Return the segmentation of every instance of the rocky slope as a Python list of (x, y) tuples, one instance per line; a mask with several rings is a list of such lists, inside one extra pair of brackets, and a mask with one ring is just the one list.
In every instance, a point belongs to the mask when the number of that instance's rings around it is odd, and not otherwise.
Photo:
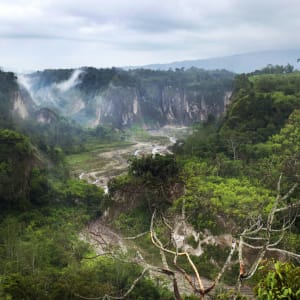
[[(234, 74), (226, 71), (206, 71), (194, 68), (189, 70), (165, 71), (137, 70), (127, 71), (114, 68), (108, 69), (80, 68), (82, 69), (50, 70), (19, 76), (18, 81), (22, 89), (27, 90), (33, 100), (36, 107), (47, 107), (56, 111), (67, 117), (69, 117), (83, 125), (90, 127), (107, 124), (120, 128), (137, 124), (147, 127), (159, 127), (165, 125), (188, 125), (196, 121), (203, 121), (211, 114), (217, 116), (222, 115), (230, 99)], [(26, 117), (26, 112), (19, 103), (18, 110), (21, 116)]]

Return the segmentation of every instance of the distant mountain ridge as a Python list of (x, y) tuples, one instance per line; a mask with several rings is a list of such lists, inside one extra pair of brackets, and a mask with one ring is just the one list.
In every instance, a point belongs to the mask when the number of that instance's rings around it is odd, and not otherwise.
[[(228, 56), (211, 58), (206, 59), (192, 60), (178, 61), (169, 63), (155, 64), (151, 64), (142, 66), (144, 68), (156, 70), (164, 70), (180, 68), (188, 68), (195, 67), (210, 70), (221, 69), (225, 69), (237, 73), (248, 73), (264, 67), (269, 64), (276, 65), (287, 65), (288, 63), (292, 65), (296, 68), (300, 68), (300, 61), (298, 64), (296, 59), (300, 58), (300, 49), (296, 49), (292, 50), (276, 50), (257, 52), (251, 52), (247, 53)], [(140, 66), (138, 67), (127, 67), (129, 69), (142, 68)]]

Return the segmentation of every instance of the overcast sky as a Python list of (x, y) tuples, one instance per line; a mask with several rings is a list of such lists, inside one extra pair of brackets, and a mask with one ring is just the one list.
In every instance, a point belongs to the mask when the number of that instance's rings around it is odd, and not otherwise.
[(0, 0), (0, 67), (19, 71), (52, 68), (89, 66), (102, 67), (138, 65), (222, 56), (253, 51), (300, 48), (300, 0)]

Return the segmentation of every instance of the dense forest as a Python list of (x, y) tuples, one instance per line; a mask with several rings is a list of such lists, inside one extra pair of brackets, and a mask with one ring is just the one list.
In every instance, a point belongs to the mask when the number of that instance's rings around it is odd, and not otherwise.
[[(85, 129), (58, 114), (52, 123), (42, 124), (33, 119), (23, 120), (14, 116), (12, 98), (18, 89), (16, 75), (0, 71), (0, 299), (8, 299), (228, 299), (248, 299), (242, 288), (246, 286), (257, 299), (300, 299), (300, 273), (299, 166), (300, 152), (300, 74), (287, 67), (268, 68), (249, 74), (242, 74), (235, 77), (232, 97), (225, 116), (220, 118), (210, 115), (205, 122), (193, 124), (191, 135), (175, 144), (172, 150), (174, 154), (130, 158), (128, 173), (110, 180), (108, 195), (102, 189), (71, 176), (65, 155), (84, 152), (92, 144), (124, 143), (124, 132), (110, 126)], [(97, 246), (89, 241), (84, 233), (89, 226), (100, 219), (112, 230), (132, 242), (128, 251), (122, 251), (113, 245), (106, 245), (105, 251), (100, 254), (96, 251)], [(140, 78), (141, 89), (145, 80), (150, 81), (154, 71), (134, 70), (129, 73)], [(166, 81), (178, 79), (178, 84), (189, 85), (181, 77), (171, 78), (177, 72), (165, 72)], [(186, 282), (192, 292), (187, 292), (181, 282)], [(113, 79), (123, 81), (121, 71)], [(212, 94), (216, 91), (217, 86), (208, 86)], [(192, 69), (189, 74), (192, 78), (197, 73)], [(205, 78), (198, 81), (206, 86)], [(104, 80), (97, 71), (98, 80)], [(209, 281), (203, 285), (203, 277)]]

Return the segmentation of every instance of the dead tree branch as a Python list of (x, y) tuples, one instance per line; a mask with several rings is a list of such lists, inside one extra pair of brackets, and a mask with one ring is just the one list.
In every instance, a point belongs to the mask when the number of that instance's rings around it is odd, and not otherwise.
[[(259, 265), (265, 256), (267, 251), (275, 251), (299, 259), (300, 255), (286, 250), (274, 247), (279, 245), (283, 239), (286, 232), (289, 230), (296, 220), (298, 214), (295, 213), (294, 217), (288, 216), (283, 218), (281, 229), (273, 228), (277, 215), (287, 211), (291, 211), (291, 209), (300, 206), (300, 201), (286, 205), (286, 200), (290, 198), (299, 184), (295, 183), (283, 196), (281, 193), (281, 189), (282, 173), (277, 181), (277, 194), (271, 209), (267, 217), (265, 226), (261, 221), (257, 221), (255, 226), (251, 226), (243, 231), (239, 236), (238, 242), (239, 246), (238, 248), (239, 256), (240, 268), (239, 283), (243, 280), (251, 278), (255, 273)], [(250, 267), (248, 272), (245, 272), (243, 257), (243, 252), (244, 246), (255, 250), (259, 250), (254, 261)], [(244, 239), (255, 241), (255, 244), (251, 244), (244, 241)], [(262, 242), (262, 244), (257, 244), (257, 242)]]
[[(222, 268), (216, 277), (214, 281), (209, 287), (205, 288), (198, 269), (194, 263), (188, 251), (179, 252), (175, 240), (173, 245), (176, 247), (176, 251), (169, 249), (164, 247), (162, 243), (159, 239), (154, 229), (154, 226), (156, 214), (156, 209), (152, 215), (150, 227), (150, 234), (152, 243), (163, 253), (167, 253), (173, 255), (173, 263), (176, 269), (182, 274), (183, 274), (185, 279), (188, 283), (193, 289), (194, 293), (200, 295), (200, 299), (204, 299), (205, 295), (207, 295), (219, 282), (224, 273), (229, 266), (231, 262), (232, 257), (236, 249), (236, 241), (233, 239), (231, 249), (225, 262)], [(186, 257), (187, 261), (191, 267), (197, 281), (197, 286), (193, 281), (192, 277), (182, 268), (178, 265), (177, 260), (179, 256)], [(174, 231), (163, 216), (163, 222), (172, 234)], [(186, 216), (183, 212), (182, 217)], [(185, 222), (185, 219), (180, 221)], [(162, 260), (164, 265), (164, 260)]]

